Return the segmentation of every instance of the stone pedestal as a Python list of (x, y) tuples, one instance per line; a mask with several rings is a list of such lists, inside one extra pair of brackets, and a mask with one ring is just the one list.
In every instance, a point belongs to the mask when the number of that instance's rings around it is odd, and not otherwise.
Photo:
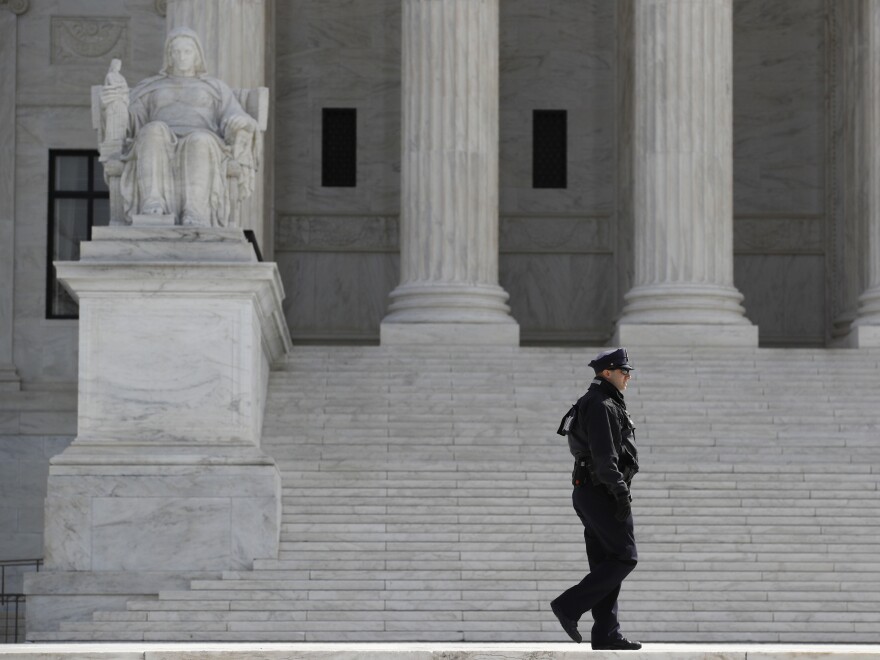
[(46, 502), (45, 570), (29, 581), (29, 613), (38, 629), (53, 623), (58, 609), (76, 619), (113, 602), (120, 594), (155, 593), (187, 575), (250, 568), (254, 559), (277, 556), (280, 528), (280, 476), (273, 459), (262, 452), (259, 445), (270, 365), (288, 352), (290, 342), (281, 307), (283, 291), (275, 264), (259, 263), (240, 229), (95, 227), (92, 242), (83, 243), (81, 262), (56, 263), (58, 277), (80, 302), (78, 436), (69, 448), (51, 461)]
[(498, 0), (403, 0), (403, 119), (401, 183), (401, 283), (391, 294), (389, 313), (381, 323), (381, 344), (410, 343), (470, 343), (519, 344), (519, 327), (509, 314), (506, 292), (498, 285), (498, 30)]
[(621, 9), (621, 36), (630, 52), (626, 61), (632, 72), (629, 116), (631, 124), (624, 127), (623, 147), (631, 179), (621, 186), (633, 196), (623, 207), (631, 208), (634, 237), (634, 285), (624, 298), (625, 303), (613, 343), (623, 345), (757, 345), (757, 330), (744, 316), (742, 296), (733, 285), (732, 204), (732, 0), (625, 0)]

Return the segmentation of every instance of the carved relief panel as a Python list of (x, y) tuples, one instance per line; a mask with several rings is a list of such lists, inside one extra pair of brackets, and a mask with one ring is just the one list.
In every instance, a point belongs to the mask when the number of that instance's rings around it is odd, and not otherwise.
[(116, 58), (128, 63), (129, 43), (129, 19), (122, 17), (72, 17), (52, 16), (51, 21), (51, 64), (81, 64), (96, 61), (104, 63)]

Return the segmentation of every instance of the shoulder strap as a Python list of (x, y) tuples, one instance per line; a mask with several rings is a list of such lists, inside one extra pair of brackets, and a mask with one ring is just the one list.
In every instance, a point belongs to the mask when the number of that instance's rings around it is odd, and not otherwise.
[(571, 430), (571, 427), (576, 415), (577, 406), (575, 404), (570, 407), (568, 412), (564, 415), (557, 430), (557, 434), (566, 437)]

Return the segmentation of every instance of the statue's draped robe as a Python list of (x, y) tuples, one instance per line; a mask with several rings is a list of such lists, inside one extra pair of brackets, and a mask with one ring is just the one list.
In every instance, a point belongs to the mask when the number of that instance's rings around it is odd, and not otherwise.
[(121, 190), (127, 218), (139, 213), (145, 200), (141, 196), (160, 197), (165, 211), (180, 219), (187, 213), (198, 219), (199, 225), (226, 226), (230, 212), (230, 196), (227, 188), (226, 169), (229, 158), (234, 157), (242, 167), (238, 182), (240, 199), (252, 193), (256, 163), (256, 130), (251, 131), (243, 148), (229, 129), (229, 121), (235, 117), (244, 116), (252, 126), (255, 122), (242, 108), (229, 87), (218, 79), (206, 76), (180, 77), (161, 74), (144, 80), (131, 90), (129, 106), (131, 145), (124, 157), (125, 164), (121, 180)]

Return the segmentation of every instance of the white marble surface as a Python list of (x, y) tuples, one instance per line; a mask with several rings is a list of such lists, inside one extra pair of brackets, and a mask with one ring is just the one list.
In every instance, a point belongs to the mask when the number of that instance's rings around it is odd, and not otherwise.
[[(87, 245), (81, 261), (56, 265), (60, 279), (73, 290), (80, 300), (80, 373), (79, 440), (108, 441), (121, 437), (149, 443), (162, 442), (258, 443), (269, 365), (285, 353), (290, 340), (280, 312), (283, 293), (275, 264), (255, 263), (252, 250), (242, 235), (229, 230), (135, 229), (120, 227), (95, 232), (95, 249)], [(218, 261), (218, 247), (226, 257)]]
[(128, 466), (125, 474), (119, 474), (119, 469), (79, 467), (54, 470), (49, 483), (45, 557), (48, 574), (66, 571), (98, 572), (117, 571), (136, 574), (154, 571), (212, 571), (249, 568), (255, 558), (272, 557), (276, 551), (278, 519), (275, 513), (278, 494), (277, 473), (273, 465), (262, 465), (188, 467), (184, 469)]
[(24, 587), (29, 606), (28, 625), (34, 630), (57, 630), (62, 621), (79, 620), (86, 618), (99, 607), (110, 607), (124, 610), (126, 602), (135, 597), (155, 594), (157, 589), (185, 589), (191, 579), (210, 576), (210, 573), (197, 573), (165, 571), (136, 573), (107, 571), (99, 572), (76, 571), (32, 574), (25, 576)]
[(767, 644), (732, 643), (728, 644), (646, 644), (640, 652), (593, 652), (586, 648), (568, 643), (439, 643), (417, 642), (382, 643), (212, 643), (197, 642), (193, 643), (113, 643), (93, 644), (83, 643), (8, 645), (0, 646), (0, 657), (33, 658), (41, 660), (62, 660), (75, 657), (79, 660), (101, 660), (105, 658), (116, 660), (210, 660), (217, 657), (226, 660), (309, 660), (320, 658), (339, 660), (450, 660), (572, 660), (586, 656), (603, 660), (630, 658), (638, 660), (834, 660), (838, 658), (850, 660), (869, 660), (880, 657), (880, 646), (873, 645)]
[[(46, 500), (45, 573), (31, 579), (29, 589), (40, 598), (28, 604), (39, 619), (49, 619), (56, 607), (93, 608), (112, 605), (113, 593), (88, 591), (86, 583), (95, 573), (123, 571), (137, 576), (156, 571), (188, 572), (249, 567), (256, 558), (276, 557), (280, 525), (280, 477), (274, 461), (259, 450), (270, 365), (286, 354), (291, 342), (282, 315), (283, 290), (274, 263), (255, 263), (253, 252), (240, 230), (110, 227), (94, 231), (93, 245), (85, 247), (81, 261), (59, 264), (59, 277), (80, 301), (79, 418), (77, 440), (51, 463)], [(71, 588), (63, 594), (47, 595), (44, 583), (60, 575), (71, 575)]]
[(407, 345), (472, 345), (515, 346), (519, 344), (519, 330), (517, 324), (484, 322), (476, 323), (433, 323), (429, 322), (413, 323), (383, 323), (380, 328), (380, 344), (396, 346)]

